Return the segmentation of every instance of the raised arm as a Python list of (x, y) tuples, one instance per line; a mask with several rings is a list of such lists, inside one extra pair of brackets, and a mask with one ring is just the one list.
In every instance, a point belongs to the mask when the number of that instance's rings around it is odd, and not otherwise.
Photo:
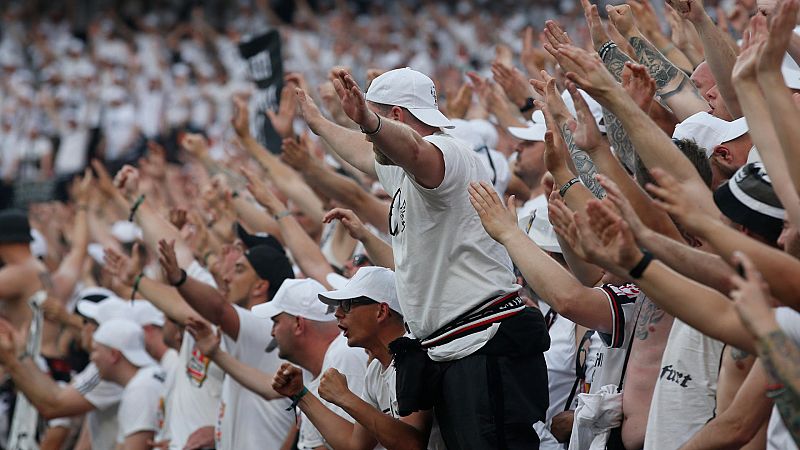
[(386, 219), (390, 206), (369, 193), (356, 182), (348, 177), (336, 173), (323, 162), (312, 157), (308, 147), (309, 143), (306, 138), (302, 137), (299, 142), (294, 140), (285, 140), (283, 147), (283, 157), (286, 162), (300, 172), (308, 183), (339, 203), (344, 208), (351, 209), (359, 216), (382, 232), (388, 232), (388, 223)]
[[(186, 275), (185, 281), (177, 289), (180, 294), (190, 307), (211, 323), (220, 327), (224, 333), (234, 340), (238, 340), (240, 323), (238, 315), (233, 305), (225, 300), (218, 290), (207, 284)], [(178, 265), (173, 244), (162, 239), (159, 243), (159, 260), (165, 273), (168, 282), (173, 285), (180, 282), (185, 273)]]
[(298, 88), (296, 92), (296, 97), (300, 111), (312, 132), (322, 138), (334, 152), (351, 165), (361, 171), (373, 177), (377, 176), (374, 165), (374, 156), (371, 143), (366, 140), (363, 134), (356, 130), (348, 129), (326, 119), (321, 113), (317, 106), (306, 92)]
[(614, 327), (609, 302), (602, 291), (584, 286), (564, 268), (542, 250), (518, 227), (513, 206), (513, 197), (509, 199), (507, 209), (488, 183), (471, 183), (469, 189), (470, 201), (476, 210), (487, 233), (504, 246), (524, 277), (536, 294), (552, 307), (558, 313), (580, 325), (612, 335)]
[(279, 225), (285, 246), (290, 251), (298, 265), (305, 275), (318, 281), (325, 286), (330, 287), (325, 277), (334, 270), (322, 253), (317, 243), (313, 241), (282, 202), (258, 179), (250, 171), (243, 171), (249, 182), (247, 186), (255, 198), (275, 219)]
[(335, 208), (327, 213), (323, 219), (325, 223), (329, 223), (334, 220), (339, 220), (347, 230), (351, 237), (358, 240), (363, 244), (370, 259), (375, 265), (385, 267), (394, 270), (394, 260), (392, 247), (367, 229), (356, 214), (351, 210), (340, 208)]
[(641, 64), (648, 68), (651, 76), (656, 82), (657, 91), (661, 98), (671, 109), (679, 120), (684, 120), (695, 113), (708, 110), (708, 103), (700, 94), (689, 78), (684, 72), (674, 65), (645, 38), (634, 24), (633, 15), (629, 5), (607, 6), (608, 15), (616, 27), (631, 44)]
[(73, 232), (70, 252), (65, 257), (52, 277), (54, 292), (60, 300), (65, 301), (71, 296), (75, 286), (82, 274), (83, 265), (87, 254), (87, 248), (89, 237), (88, 215), (90, 198), (89, 191), (92, 185), (93, 179), (91, 171), (87, 169), (82, 180), (76, 186), (76, 196), (74, 200), (75, 216), (73, 226)]
[(721, 95), (732, 118), (736, 119), (743, 116), (742, 108), (733, 85), (731, 74), (736, 60), (737, 50), (730, 45), (730, 41), (723, 30), (716, 24), (707, 13), (701, 0), (669, 0), (669, 4), (678, 14), (691, 22), (699, 35), (703, 46), (705, 57)]

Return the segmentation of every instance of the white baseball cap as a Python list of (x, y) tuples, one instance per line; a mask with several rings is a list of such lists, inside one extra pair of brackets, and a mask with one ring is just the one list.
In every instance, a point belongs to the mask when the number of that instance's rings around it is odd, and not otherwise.
[(111, 296), (106, 299), (99, 302), (94, 302), (90, 300), (78, 300), (77, 309), (80, 314), (100, 324), (116, 319), (121, 318), (132, 317), (133, 312), (132, 305), (128, 302), (116, 296)]
[(323, 304), (319, 302), (318, 295), (326, 290), (324, 286), (315, 280), (309, 278), (305, 279), (288, 279), (284, 281), (275, 296), (271, 301), (253, 307), (251, 311), (258, 317), (270, 319), (282, 313), (286, 313), (295, 316), (303, 317), (307, 319), (322, 322), (332, 321), (336, 320), (332, 312)]
[(349, 281), (349, 279), (345, 277), (334, 272), (326, 274), (326, 280), (330, 286), (337, 290), (345, 287)]
[(741, 118), (731, 122), (723, 120), (703, 111), (695, 114), (689, 117), (675, 127), (672, 138), (675, 139), (692, 139), (701, 147), (705, 149), (706, 155), (709, 158), (713, 153), (714, 148), (721, 143), (728, 142), (737, 138), (748, 132), (748, 128), (745, 118)]
[(508, 127), (508, 132), (515, 138), (526, 141), (544, 142), (544, 138), (547, 128), (545, 124), (532, 122), (528, 122), (528, 127)]
[(436, 90), (433, 81), (427, 76), (422, 73), (406, 67), (389, 71), (375, 78), (370, 85), (366, 94), (366, 100), (375, 103), (402, 107), (408, 109), (413, 116), (429, 126), (444, 128), (452, 128), (453, 126), (449, 119), (439, 111)]
[(331, 306), (337, 306), (344, 300), (366, 297), (380, 303), (386, 303), (389, 308), (402, 315), (402, 311), (398, 299), (395, 281), (395, 273), (387, 268), (375, 266), (361, 267), (344, 287), (337, 290), (320, 293), (317, 298), (325, 304)]
[(531, 239), (540, 248), (545, 251), (555, 253), (562, 253), (557, 237), (553, 227), (549, 221), (548, 208), (547, 204), (543, 204), (534, 209), (532, 213), (520, 219), (518, 223), (520, 227)]
[(142, 327), (138, 324), (130, 320), (121, 318), (116, 318), (101, 324), (93, 335), (94, 342), (120, 351), (129, 362), (138, 367), (144, 367), (158, 364), (145, 350), (144, 335)]
[(165, 323), (165, 316), (162, 311), (155, 307), (153, 304), (146, 300), (134, 300), (132, 303), (132, 309), (133, 319), (141, 326), (153, 325), (159, 327), (163, 327)]
[[(592, 114), (595, 119), (599, 129), (603, 133), (607, 132), (604, 122), (603, 109), (601, 105), (587, 93), (579, 88), (578, 91), (587, 103)], [(562, 98), (567, 108), (573, 116), (577, 117), (577, 112), (571, 95), (567, 89), (562, 94)]]

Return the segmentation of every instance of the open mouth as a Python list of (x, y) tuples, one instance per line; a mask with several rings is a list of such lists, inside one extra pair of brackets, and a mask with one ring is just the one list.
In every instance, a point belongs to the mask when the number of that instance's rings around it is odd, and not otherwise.
[(344, 336), (347, 337), (348, 337), (348, 328), (342, 325), (338, 325), (338, 328), (342, 330)]

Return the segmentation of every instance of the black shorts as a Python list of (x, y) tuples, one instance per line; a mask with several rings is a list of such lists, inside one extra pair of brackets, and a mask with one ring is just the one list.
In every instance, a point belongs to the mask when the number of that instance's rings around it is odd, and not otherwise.
[(497, 333), (483, 348), (462, 359), (444, 362), (432, 362), (422, 350), (413, 355), (396, 356), (398, 402), (401, 413), (433, 407), (447, 449), (538, 449), (539, 439), (532, 425), (539, 421), (544, 421), (549, 402), (547, 370), (543, 354), (549, 347), (550, 340), (542, 314), (538, 309), (527, 309), (502, 322)]

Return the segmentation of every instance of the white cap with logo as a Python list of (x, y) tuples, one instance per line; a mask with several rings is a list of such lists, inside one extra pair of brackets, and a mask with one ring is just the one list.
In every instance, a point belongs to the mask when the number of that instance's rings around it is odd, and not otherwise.
[(313, 279), (287, 279), (282, 284), (275, 296), (271, 301), (253, 307), (251, 311), (258, 317), (270, 319), (282, 313), (286, 313), (295, 316), (303, 317), (307, 319), (322, 322), (332, 321), (336, 320), (332, 312), (318, 300), (318, 294), (325, 291), (325, 287)]
[(397, 293), (395, 281), (395, 273), (387, 268), (375, 266), (361, 267), (344, 287), (337, 290), (320, 293), (318, 297), (325, 304), (332, 306), (337, 306), (344, 300), (366, 297), (380, 303), (386, 303), (391, 309), (400, 314), (402, 314)]
[(693, 139), (700, 147), (704, 148), (707, 157), (711, 156), (715, 147), (723, 143), (731, 141), (740, 137), (748, 132), (748, 126), (745, 118), (743, 117), (731, 122), (718, 118), (706, 112), (699, 112), (686, 119), (675, 127), (672, 138), (675, 139)]
[(524, 230), (529, 237), (544, 251), (555, 253), (562, 253), (562, 251), (553, 227), (549, 221), (548, 210), (547, 203), (534, 209), (532, 213), (520, 219), (518, 223), (519, 227)]
[(95, 342), (120, 351), (129, 362), (138, 367), (144, 367), (158, 364), (155, 360), (145, 351), (144, 334), (142, 327), (131, 320), (119, 318), (115, 318), (101, 324), (93, 336), (94, 343)]
[(370, 85), (365, 96), (367, 101), (382, 104), (402, 107), (409, 110), (412, 115), (429, 126), (444, 128), (452, 128), (453, 126), (449, 119), (438, 110), (438, 102), (435, 85), (431, 79), (422, 73), (406, 67), (389, 71), (375, 78)]

